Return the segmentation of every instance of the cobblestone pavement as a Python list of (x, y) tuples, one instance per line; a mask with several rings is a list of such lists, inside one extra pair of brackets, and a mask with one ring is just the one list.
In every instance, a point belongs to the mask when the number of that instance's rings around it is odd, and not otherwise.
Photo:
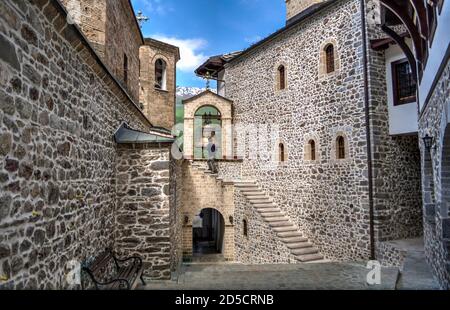
[(302, 289), (309, 290), (358, 290), (362, 289), (381, 290), (394, 290), (399, 274), (398, 268), (382, 268), (380, 285), (369, 286), (366, 282), (366, 278), (369, 271), (364, 263), (347, 263), (325, 262), (320, 263), (281, 265), (246, 265), (230, 263), (226, 264), (184, 264), (177, 281), (148, 281), (146, 287), (142, 286), (138, 289), (159, 290), (207, 290), (211, 289), (220, 290), (283, 290), (287, 289), (298, 290)]

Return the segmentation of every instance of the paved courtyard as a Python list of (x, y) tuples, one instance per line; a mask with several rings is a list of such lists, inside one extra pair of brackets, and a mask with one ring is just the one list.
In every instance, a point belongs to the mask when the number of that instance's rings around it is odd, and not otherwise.
[(158, 290), (207, 290), (211, 289), (220, 290), (284, 290), (288, 289), (297, 290), (304, 289), (309, 290), (358, 290), (362, 289), (389, 290), (395, 289), (399, 273), (398, 268), (382, 268), (380, 285), (369, 286), (366, 282), (368, 270), (363, 263), (342, 263), (327, 262), (321, 263), (282, 265), (263, 265), (219, 264), (200, 263), (196, 264), (184, 264), (177, 281), (148, 281), (148, 285), (139, 289)]

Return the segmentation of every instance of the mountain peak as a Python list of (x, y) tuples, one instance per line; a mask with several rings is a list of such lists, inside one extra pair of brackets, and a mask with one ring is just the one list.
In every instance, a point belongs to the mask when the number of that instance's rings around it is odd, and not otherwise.
[[(206, 88), (193, 87), (179, 86), (178, 86), (176, 90), (176, 96), (182, 99), (187, 99), (197, 95), (206, 90)], [(217, 91), (214, 89), (210, 89), (211, 91), (215, 93)]]

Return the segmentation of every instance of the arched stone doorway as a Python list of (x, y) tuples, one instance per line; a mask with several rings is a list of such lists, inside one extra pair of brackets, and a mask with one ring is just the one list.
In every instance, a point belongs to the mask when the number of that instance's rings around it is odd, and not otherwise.
[(221, 145), (222, 135), (222, 120), (221, 113), (216, 107), (207, 105), (199, 108), (196, 112), (194, 116), (194, 159), (203, 159), (208, 158), (208, 153), (207, 146), (210, 139), (217, 147), (216, 153), (216, 158), (221, 158), (222, 149)]
[(194, 217), (192, 225), (192, 251), (194, 257), (208, 256), (213, 259), (220, 254), (223, 259), (224, 245), (225, 221), (223, 215), (218, 210), (211, 208), (206, 208)]
[(232, 101), (213, 93), (209, 89), (198, 95), (183, 101), (184, 107), (184, 119), (183, 148), (184, 158), (189, 159), (202, 159), (204, 154), (202, 151), (203, 145), (207, 145), (207, 139), (208, 135), (215, 131), (216, 145), (219, 150), (219, 154), (215, 154), (217, 159), (233, 158), (232, 116)]

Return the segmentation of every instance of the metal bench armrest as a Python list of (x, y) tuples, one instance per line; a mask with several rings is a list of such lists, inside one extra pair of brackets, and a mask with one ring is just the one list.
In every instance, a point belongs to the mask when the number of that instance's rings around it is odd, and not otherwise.
[(131, 260), (133, 260), (138, 263), (138, 264), (141, 268), (143, 264), (142, 262), (142, 258), (137, 256), (133, 256), (128, 258), (122, 259), (117, 258), (113, 252), (113, 257), (118, 267), (120, 267), (121, 264), (118, 263), (125, 263)]
[(114, 279), (110, 281), (106, 282), (102, 282), (98, 281), (89, 268), (84, 267), (82, 270), (88, 273), (88, 274), (94, 283), (97, 289), (98, 289), (98, 286), (104, 286), (112, 284), (118, 282), (125, 282), (127, 289), (130, 290), (131, 288), (131, 286), (128, 280), (121, 278)]

